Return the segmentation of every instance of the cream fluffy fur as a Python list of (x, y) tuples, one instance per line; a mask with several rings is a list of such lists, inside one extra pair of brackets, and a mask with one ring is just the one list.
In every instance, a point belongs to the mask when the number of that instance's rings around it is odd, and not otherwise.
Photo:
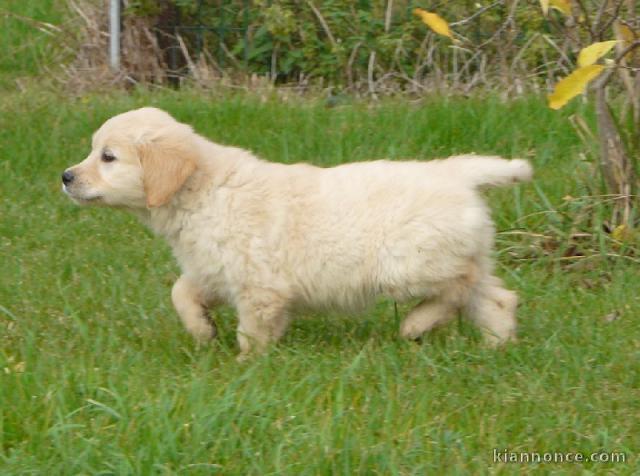
[(433, 327), (452, 318), (460, 308), (481, 327), (490, 342), (499, 343), (515, 336), (516, 293), (504, 289), (492, 270), (493, 224), (478, 188), (487, 185), (500, 185), (530, 179), (532, 172), (527, 161), (475, 156), (460, 156), (426, 162), (373, 161), (323, 168), (305, 164), (286, 165), (262, 161), (243, 149), (213, 144), (159, 109), (145, 108), (118, 115), (106, 122), (94, 135), (92, 152), (83, 162), (67, 170), (64, 190), (77, 202), (129, 208), (170, 243), (183, 273), (173, 287), (172, 300), (187, 330), (201, 341), (214, 337), (217, 330), (205, 310), (221, 302), (233, 305), (238, 311), (238, 339), (242, 353), (263, 349), (285, 332), (292, 309), (309, 308), (362, 309), (382, 294), (398, 301), (421, 300), (401, 324), (400, 334), (407, 338), (417, 338)]

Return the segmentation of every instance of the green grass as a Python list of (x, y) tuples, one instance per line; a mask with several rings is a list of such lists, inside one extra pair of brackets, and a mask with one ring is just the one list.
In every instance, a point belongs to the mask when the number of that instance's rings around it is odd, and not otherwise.
[[(16, 86), (16, 80), (20, 81), (26, 78), (34, 78), (45, 69), (51, 67), (59, 57), (60, 50), (57, 44), (60, 40), (55, 34), (55, 28), (68, 28), (71, 17), (68, 10), (65, 6), (65, 0), (39, 0), (35, 1), (13, 0), (1, 0), (0, 8), (0, 89), (13, 90)], [(38, 78), (39, 82), (44, 78)], [(53, 29), (48, 26), (53, 25)]]
[[(519, 343), (494, 352), (483, 346), (475, 329), (459, 320), (416, 345), (399, 340), (393, 303), (384, 301), (360, 318), (321, 315), (296, 321), (286, 338), (269, 354), (241, 364), (236, 362), (235, 317), (231, 309), (222, 309), (217, 316), (221, 338), (210, 348), (197, 348), (181, 326), (170, 302), (170, 287), (178, 272), (166, 245), (123, 212), (75, 207), (60, 191), (59, 173), (88, 154), (91, 133), (110, 115), (147, 103), (163, 107), (213, 140), (249, 148), (269, 160), (288, 162), (303, 160), (324, 165), (381, 157), (425, 159), (468, 151), (530, 157), (538, 171), (535, 184), (489, 193), (500, 232), (520, 228), (532, 233), (564, 232), (572, 212), (562, 197), (586, 194), (578, 153), (581, 145), (567, 122), (567, 113), (550, 112), (536, 97), (504, 104), (496, 99), (432, 99), (416, 106), (394, 100), (375, 107), (357, 103), (330, 110), (315, 101), (262, 101), (246, 96), (219, 97), (162, 91), (68, 99), (46, 93), (2, 97), (0, 113), (0, 336), (0, 474), (480, 474), (484, 473), (629, 474), (640, 472), (636, 451), (640, 448), (640, 331), (637, 263), (625, 258), (606, 258), (611, 243), (594, 229), (602, 246), (580, 266), (564, 266), (558, 251), (522, 259), (533, 244), (504, 233), (498, 237), (498, 273), (521, 295)], [(517, 451), (625, 451), (626, 464), (493, 465), (493, 449)], [(622, 316), (611, 323), (603, 317), (615, 310)]]

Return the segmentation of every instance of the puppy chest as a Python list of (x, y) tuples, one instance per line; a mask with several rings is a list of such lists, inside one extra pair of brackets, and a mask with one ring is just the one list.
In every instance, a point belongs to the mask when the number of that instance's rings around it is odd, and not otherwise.
[(224, 295), (228, 294), (229, 281), (228, 276), (229, 257), (224, 255), (226, 254), (216, 241), (200, 236), (199, 238), (189, 239), (181, 239), (173, 248), (174, 254), (183, 273), (187, 274), (193, 280), (204, 290), (220, 295)]

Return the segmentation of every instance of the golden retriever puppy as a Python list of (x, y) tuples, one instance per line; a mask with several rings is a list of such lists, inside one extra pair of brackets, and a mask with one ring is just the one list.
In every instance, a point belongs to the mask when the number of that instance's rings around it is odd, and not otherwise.
[(413, 339), (454, 317), (460, 309), (483, 330), (490, 343), (499, 343), (515, 337), (517, 294), (504, 288), (493, 274), (492, 253), (494, 229), (487, 207), (478, 190), (482, 186), (503, 185), (530, 179), (533, 171), (527, 161), (468, 155), (426, 162), (372, 161), (322, 168), (306, 164), (286, 165), (264, 161), (242, 149), (214, 144), (159, 109), (143, 108), (115, 116), (104, 123), (93, 137), (91, 154), (83, 161), (62, 173), (63, 191), (79, 204), (104, 205), (131, 210), (154, 231), (167, 239), (183, 272), (172, 289), (172, 301), (187, 330), (199, 341), (215, 338), (216, 328), (206, 309), (223, 302), (234, 306), (238, 315), (237, 335), (241, 352), (260, 351), (283, 335), (295, 308), (360, 310), (381, 295), (399, 301), (420, 300), (399, 327), (401, 336)]

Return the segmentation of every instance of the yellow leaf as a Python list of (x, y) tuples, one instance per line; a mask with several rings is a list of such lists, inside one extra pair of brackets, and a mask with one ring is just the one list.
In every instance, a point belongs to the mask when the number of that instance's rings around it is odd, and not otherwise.
[(549, 0), (540, 0), (541, 10), (542, 8), (543, 14), (546, 16), (548, 14), (549, 4)]
[[(614, 24), (614, 29), (615, 35), (618, 40), (623, 43), (624, 46), (628, 46), (636, 40), (636, 35), (632, 29), (628, 25), (624, 24), (617, 20)], [(631, 51), (625, 55), (624, 60), (633, 60), (634, 55), (634, 51)]]
[(560, 11), (566, 15), (571, 17), (571, 9), (570, 0), (549, 0), (550, 5), (554, 8)]
[(578, 59), (578, 66), (581, 67), (587, 66), (593, 64), (600, 58), (610, 51), (618, 42), (618, 40), (609, 40), (611, 41), (597, 42), (592, 44), (582, 49), (579, 54)]
[(618, 40), (623, 41), (629, 44), (635, 41), (636, 37), (635, 33), (631, 29), (630, 27), (618, 21), (617, 21), (614, 26)]
[(611, 233), (612, 238), (620, 242), (629, 241), (633, 238), (633, 231), (625, 224), (619, 224)]
[(577, 69), (568, 76), (558, 82), (552, 94), (548, 96), (548, 103), (550, 108), (555, 110), (559, 109), (565, 105), (574, 97), (584, 92), (588, 83), (597, 77), (605, 67), (601, 65), (594, 64)]
[(549, 7), (549, 0), (540, 0), (541, 9), (542, 9), (544, 15), (547, 16)]
[(414, 14), (420, 17), (423, 22), (436, 33), (453, 39), (453, 36), (448, 24), (445, 20), (435, 13), (431, 13), (419, 8), (414, 9)]
[(16, 373), (21, 373), (25, 372), (26, 367), (26, 363), (22, 361), (17, 363), (13, 366), (13, 371)]

